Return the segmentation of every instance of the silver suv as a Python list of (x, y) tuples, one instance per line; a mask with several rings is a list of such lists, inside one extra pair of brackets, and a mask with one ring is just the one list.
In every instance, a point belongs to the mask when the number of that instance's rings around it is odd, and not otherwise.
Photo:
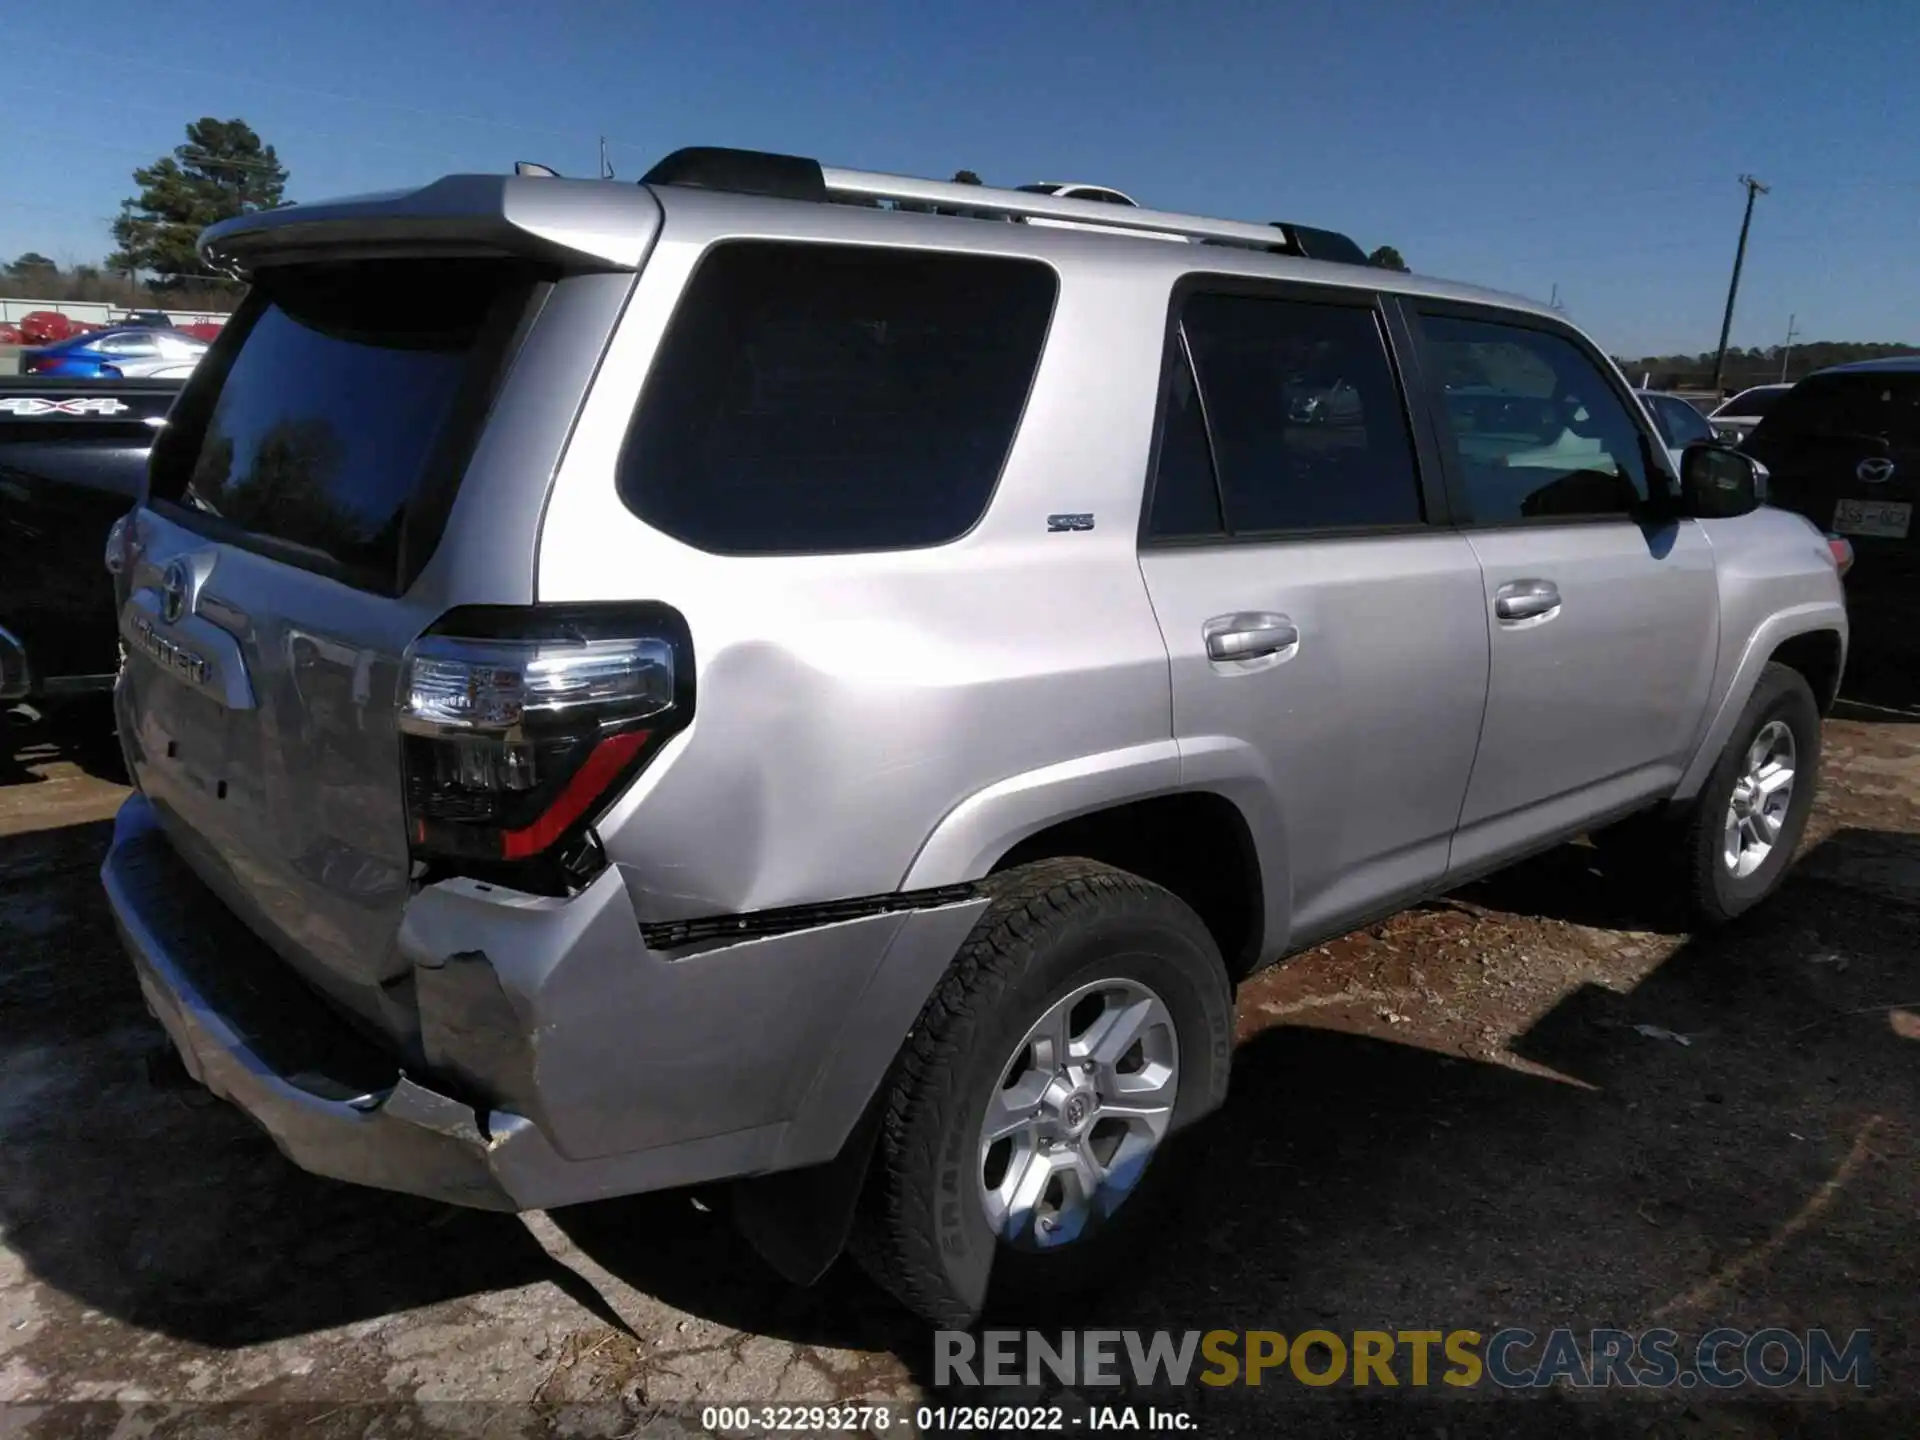
[[(104, 884), (149, 1002), (193, 1076), (252, 1115), (296, 1163), (322, 1174), (475, 1206), (522, 1210), (717, 1181), (754, 1244), (802, 1283), (848, 1248), (908, 1305), (939, 1324), (1102, 1275), (1178, 1189), (1185, 1146), (1227, 1093), (1234, 984), (1261, 965), (1586, 831), (1658, 858), (1707, 923), (1740, 913), (1776, 887), (1804, 825), (1848, 624), (1831, 550), (1807, 520), (1758, 505), (1764, 473), (1745, 456), (1699, 444), (1677, 468), (1616, 368), (1553, 310), (1451, 284), (1299, 258), (1284, 229), (833, 169), (787, 157), (703, 150), (674, 155), (639, 185), (463, 175), (412, 192), (264, 212), (214, 227), (202, 248), (254, 285), (160, 433), (143, 501), (109, 546), (127, 655), (116, 702), (135, 793), (118, 816)], [(890, 209), (893, 203), (1185, 235), (1187, 244)]]

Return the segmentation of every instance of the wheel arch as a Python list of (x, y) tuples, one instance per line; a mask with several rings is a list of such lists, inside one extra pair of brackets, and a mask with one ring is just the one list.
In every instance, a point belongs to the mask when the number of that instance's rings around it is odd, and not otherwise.
[(1766, 617), (1749, 636), (1730, 681), (1721, 693), (1710, 722), (1672, 798), (1686, 801), (1700, 792), (1768, 663), (1785, 664), (1807, 678), (1823, 715), (1831, 709), (1844, 669), (1849, 629), (1844, 603), (1836, 600), (1798, 605)]
[(1106, 863), (1164, 886), (1192, 906), (1208, 926), (1235, 979), (1256, 967), (1285, 939), (1284, 885), (1276, 896), (1273, 877), (1285, 875), (1283, 832), (1265, 775), (1241, 774), (1216, 755), (1197, 781), (1192, 760), (1170, 739), (1029, 771), (983, 789), (952, 808), (924, 843), (900, 883), (908, 890), (975, 881), (1036, 860), (1074, 856)]

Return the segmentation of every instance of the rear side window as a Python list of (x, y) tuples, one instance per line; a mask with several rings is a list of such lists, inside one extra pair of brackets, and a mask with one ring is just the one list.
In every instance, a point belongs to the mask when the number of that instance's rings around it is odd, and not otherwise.
[(1168, 383), (1147, 531), (1154, 537), (1194, 539), (1217, 537), (1223, 532), (1222, 514), (1209, 439), (1189, 356), (1182, 342), (1177, 351)]
[(624, 447), (618, 484), (626, 505), (647, 523), (699, 549), (726, 554), (823, 553), (925, 547), (956, 539), (978, 522), (990, 499), (1020, 420), (1044, 342), (1056, 291), (1054, 271), (1027, 259), (741, 240), (716, 246), (700, 263), (671, 322)]
[(1268, 532), (1418, 525), (1423, 516), (1416, 466), (1404, 405), (1372, 307), (1203, 292), (1190, 298), (1182, 309), (1182, 330), (1195, 367), (1229, 532), (1239, 535)]
[(518, 317), (525, 312), (533, 283), (524, 273), (496, 262), (439, 261), (368, 262), (268, 271), (257, 281), (238, 325), (240, 337), (184, 472), (168, 475), (156, 460), (154, 493), (214, 519), (217, 528), (266, 545), (279, 556), (366, 588), (392, 592), (405, 587), (403, 547), (420, 559), (420, 531), (443, 513)]

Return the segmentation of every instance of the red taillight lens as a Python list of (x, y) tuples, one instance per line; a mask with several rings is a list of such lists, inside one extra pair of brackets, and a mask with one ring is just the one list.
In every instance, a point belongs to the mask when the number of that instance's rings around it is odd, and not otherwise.
[(1838, 573), (1844, 577), (1849, 571), (1854, 560), (1854, 552), (1850, 541), (1838, 535), (1829, 534), (1826, 539)]
[(536, 607), (455, 611), (415, 644), (407, 657), (399, 699), (410, 842), (421, 859), (494, 864), (554, 861), (563, 873), (577, 873), (577, 851), (589, 825), (692, 713), (691, 657), (683, 620), (665, 607)]

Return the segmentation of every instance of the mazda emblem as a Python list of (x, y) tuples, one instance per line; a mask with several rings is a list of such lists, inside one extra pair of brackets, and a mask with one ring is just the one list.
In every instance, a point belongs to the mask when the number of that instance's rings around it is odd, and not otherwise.
[(1860, 461), (1856, 467), (1856, 477), (1864, 483), (1875, 484), (1884, 483), (1892, 477), (1896, 468), (1893, 460), (1883, 457), (1869, 457)]

